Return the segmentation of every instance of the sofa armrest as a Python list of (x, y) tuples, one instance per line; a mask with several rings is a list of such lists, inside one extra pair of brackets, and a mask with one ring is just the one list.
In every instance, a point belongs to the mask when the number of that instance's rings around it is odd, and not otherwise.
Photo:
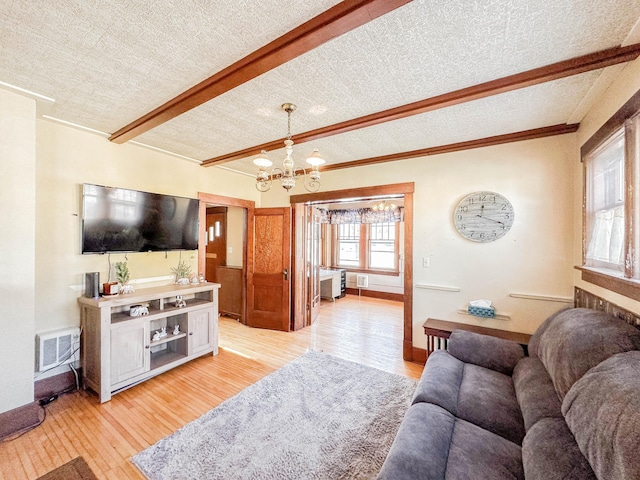
[(451, 333), (448, 345), (449, 353), (458, 359), (464, 362), (474, 364), (483, 367), (508, 375), (512, 375), (515, 365), (525, 356), (523, 348), (518, 343), (508, 340), (461, 330), (456, 330)]

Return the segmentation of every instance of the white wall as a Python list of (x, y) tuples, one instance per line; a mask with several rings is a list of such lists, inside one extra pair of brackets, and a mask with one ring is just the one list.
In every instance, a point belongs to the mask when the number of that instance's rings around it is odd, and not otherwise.
[(0, 206), (2, 210), (2, 225), (0, 233), (0, 315), (2, 330), (0, 337), (0, 413), (10, 410), (33, 401), (34, 336), (35, 328), (34, 323), (35, 271), (34, 263), (35, 227), (36, 152), (35, 145), (36, 126), (35, 121), (35, 101), (0, 88)]

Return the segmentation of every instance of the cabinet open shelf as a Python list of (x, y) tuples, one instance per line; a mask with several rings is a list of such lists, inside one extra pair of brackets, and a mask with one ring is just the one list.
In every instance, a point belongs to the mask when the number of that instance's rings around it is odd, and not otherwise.
[[(115, 312), (111, 314), (111, 323), (113, 324), (137, 318), (141, 318), (143, 317), (151, 321), (169, 316), (176, 313), (185, 313), (199, 308), (199, 307), (212, 303), (205, 300), (197, 299), (186, 299), (186, 306), (182, 307), (176, 307), (175, 305), (169, 306), (165, 303), (165, 308), (161, 309), (152, 307), (150, 305), (148, 315), (146, 315), (135, 317), (130, 316), (128, 310)], [(133, 303), (130, 305), (136, 305), (139, 303)]]
[(187, 355), (176, 352), (157, 352), (157, 353), (151, 353), (150, 366), (151, 371), (162, 367), (171, 363), (179, 361), (185, 359)]
[(177, 340), (178, 339), (186, 337), (186, 333), (181, 333), (177, 335), (174, 335), (170, 333), (167, 336), (156, 341), (151, 341), (150, 346), (151, 347), (157, 346), (160, 345)]

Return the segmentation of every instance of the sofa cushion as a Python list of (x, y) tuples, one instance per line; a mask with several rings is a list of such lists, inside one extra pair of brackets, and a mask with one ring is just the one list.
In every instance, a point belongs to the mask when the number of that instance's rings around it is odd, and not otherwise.
[(449, 338), (448, 349), (449, 353), (463, 362), (473, 364), (494, 370), (507, 375), (511, 375), (515, 366), (521, 358), (525, 356), (523, 348), (518, 343), (511, 341), (486, 335), (483, 335), (463, 330), (454, 330)]
[(640, 331), (625, 322), (606, 313), (587, 309), (569, 309), (561, 312), (552, 318), (550, 322), (543, 324), (544, 329), (539, 338), (537, 354), (548, 372), (561, 401), (572, 385), (590, 369), (611, 356), (618, 353), (640, 349)]
[(569, 428), (573, 434), (581, 451), (587, 459), (598, 478), (636, 480), (640, 478), (640, 351), (633, 351), (614, 355), (589, 371), (575, 383), (564, 399), (562, 410)]
[(552, 324), (557, 316), (563, 312), (571, 309), (566, 309), (560, 310), (551, 315), (539, 326), (531, 337), (528, 344), (528, 355), (532, 357), (537, 357), (540, 338), (544, 332), (548, 329), (550, 324)]
[(528, 357), (521, 360), (515, 368), (513, 375), (514, 386), (518, 402), (521, 409), (526, 432), (541, 419), (549, 417), (562, 419), (561, 404), (550, 377), (541, 361), (535, 357)]
[(525, 433), (521, 412), (516, 398), (513, 382), (511, 377), (486, 368), (462, 362), (445, 351), (439, 350), (430, 355), (413, 397), (413, 404), (424, 402), (438, 405), (457, 417), (470, 422), (520, 445)]
[(598, 480), (586, 459), (580, 451), (573, 436), (563, 418), (543, 418), (530, 428), (523, 441), (522, 452), (524, 472), (527, 480)]
[(444, 350), (438, 350), (429, 355), (420, 379), (413, 394), (412, 404), (422, 402), (432, 403), (441, 407), (455, 415), (457, 411), (457, 406), (460, 388), (462, 382), (465, 363), (457, 359)]
[(426, 480), (457, 480), (473, 478), (483, 478), (495, 480), (524, 479), (520, 447), (505, 439), (468, 422), (457, 418), (442, 408), (428, 403), (417, 403), (410, 407), (401, 425), (387, 457), (378, 476), (379, 480), (413, 480), (418, 478)]

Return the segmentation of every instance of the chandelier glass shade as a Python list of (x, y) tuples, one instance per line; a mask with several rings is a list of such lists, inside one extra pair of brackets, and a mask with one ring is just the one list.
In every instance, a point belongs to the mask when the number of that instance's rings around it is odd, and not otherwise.
[(393, 211), (398, 207), (393, 203), (389, 203), (385, 200), (375, 204), (371, 207), (373, 211), (381, 211), (379, 212), (388, 211)]
[(285, 103), (280, 107), (288, 114), (288, 123), (287, 136), (284, 142), (286, 154), (282, 164), (282, 168), (275, 167), (268, 171), (267, 169), (273, 165), (273, 162), (269, 159), (265, 150), (262, 150), (259, 156), (252, 161), (259, 169), (256, 175), (256, 188), (261, 192), (267, 192), (271, 187), (273, 179), (279, 179), (282, 187), (288, 191), (296, 186), (296, 180), (302, 179), (305, 189), (310, 192), (315, 192), (319, 190), (321, 174), (318, 167), (326, 162), (320, 155), (318, 149), (314, 149), (312, 153), (305, 161), (311, 166), (308, 172), (303, 168), (295, 166), (292, 156), (294, 143), (291, 137), (291, 113), (296, 110), (296, 105), (289, 103)]

